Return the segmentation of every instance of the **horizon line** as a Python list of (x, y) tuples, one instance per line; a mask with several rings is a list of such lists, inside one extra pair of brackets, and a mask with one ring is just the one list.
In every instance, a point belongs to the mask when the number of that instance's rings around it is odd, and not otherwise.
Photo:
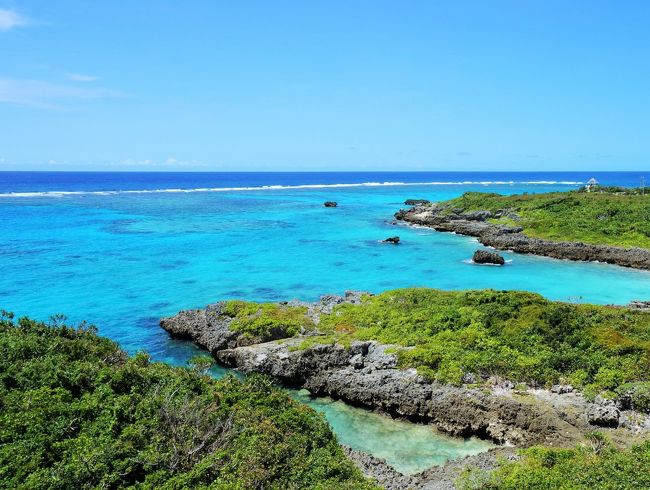
[(226, 173), (259, 173), (278, 174), (282, 173), (287, 174), (348, 173), (400, 173), (404, 174), (411, 173), (496, 173), (523, 174), (546, 173), (585, 173), (589, 172), (598, 173), (629, 173), (650, 172), (650, 168), (646, 170), (594, 170), (533, 170), (529, 171), (523, 170), (303, 170), (299, 171), (283, 170), (162, 170), (139, 170), (135, 169), (113, 170), (64, 170), (60, 169), (46, 170), (4, 170), (0, 169), (0, 173), (153, 173)]

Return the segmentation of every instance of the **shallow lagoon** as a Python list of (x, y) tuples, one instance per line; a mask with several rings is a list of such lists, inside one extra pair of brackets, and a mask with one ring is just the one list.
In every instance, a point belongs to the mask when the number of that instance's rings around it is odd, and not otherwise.
[[(624, 304), (635, 298), (648, 299), (650, 273), (594, 263), (578, 263), (506, 253), (509, 264), (503, 268), (478, 266), (466, 263), (479, 244), (471, 238), (390, 224), (394, 213), (407, 198), (448, 199), (470, 189), (506, 193), (571, 189), (574, 184), (460, 184), (456, 185), (386, 186), (273, 189), (252, 191), (71, 194), (58, 197), (0, 197), (0, 269), (0, 308), (44, 319), (55, 313), (65, 313), (73, 321), (89, 320), (97, 324), (101, 333), (118, 341), (129, 351), (146, 350), (156, 359), (183, 365), (197, 350), (188, 343), (171, 341), (158, 326), (159, 317), (226, 298), (273, 300), (299, 298), (312, 301), (325, 293), (340, 293), (349, 288), (376, 292), (397, 287), (426, 286), (446, 289), (491, 288), (533, 290), (555, 300)], [(430, 448), (435, 446), (456, 456), (481, 447), (459, 441), (449, 446), (427, 427), (392, 420), (338, 403), (316, 400), (309, 403), (325, 413), (342, 442), (383, 457), (393, 457), (392, 463), (408, 472), (442, 461)], [(397, 234), (403, 241), (398, 247), (380, 243), (380, 239)], [(339, 201), (339, 208), (323, 208), (325, 200)]]
[(495, 446), (491, 443), (475, 438), (462, 439), (450, 437), (435, 431), (431, 426), (399, 420), (348, 405), (341, 401), (336, 401), (328, 397), (312, 398), (305, 389), (294, 393), (295, 398), (307, 404), (324, 415), (337, 435), (340, 443), (383, 459), (403, 474), (414, 474), (436, 465), (443, 465), (446, 461), (480, 453)]

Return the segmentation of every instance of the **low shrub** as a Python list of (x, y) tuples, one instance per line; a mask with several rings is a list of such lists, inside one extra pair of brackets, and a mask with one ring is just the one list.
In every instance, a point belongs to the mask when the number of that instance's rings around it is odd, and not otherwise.
[(177, 489), (187, 488), (234, 489), (264, 488), (273, 489), (366, 489), (375, 488), (345, 456), (323, 417), (308, 407), (293, 400), (263, 376), (255, 375), (242, 381), (230, 376), (217, 381), (204, 374), (208, 365), (205, 358), (194, 358), (190, 368), (173, 367), (151, 361), (145, 353), (130, 358), (111, 341), (98, 336), (92, 327), (71, 328), (65, 325), (51, 326), (23, 318), (16, 322), (6, 313), (0, 319), (0, 488), (33, 489), (110, 488)]
[(629, 401), (630, 408), (636, 410), (650, 413), (650, 382), (637, 382), (635, 383), (626, 383), (620, 386), (616, 389), (616, 393), (625, 401)]
[(281, 305), (273, 303), (255, 303), (238, 300), (233, 300), (225, 303), (222, 312), (234, 319), (230, 327), (233, 330), (242, 332), (246, 336), (264, 341), (290, 337), (300, 333), (302, 329), (311, 330), (314, 326), (313, 321), (306, 315), (307, 307)]
[[(338, 305), (330, 315), (322, 315), (319, 327), (322, 332), (352, 339), (373, 340), (412, 348), (398, 350), (401, 366), (416, 367), (424, 376), (444, 382), (458, 384), (468, 372), (484, 380), (496, 376), (532, 385), (547, 386), (568, 380), (576, 387), (594, 392), (612, 391), (628, 382), (647, 381), (650, 373), (650, 314), (621, 308), (590, 305), (578, 305), (550, 301), (537, 294), (525, 292), (485, 290), (477, 291), (443, 291), (425, 288), (396, 290), (365, 298), (361, 305), (346, 304)], [(347, 334), (339, 334), (341, 324), (345, 325)]]
[(639, 247), (650, 249), (650, 194), (643, 194), (634, 189), (608, 188), (603, 187), (596, 192), (573, 191), (532, 194), (503, 195), (492, 193), (468, 192), (457, 198), (437, 204), (444, 207), (446, 212), (458, 211), (467, 212), (487, 210), (499, 216), (491, 220), (496, 223), (521, 227), (526, 235), (558, 241), (579, 241), (587, 243), (611, 245), (625, 247)]
[(514, 462), (504, 462), (493, 472), (476, 469), (467, 469), (457, 483), (458, 487), (465, 490), (546, 490), (550, 489), (567, 490), (634, 490), (650, 488), (650, 440), (623, 451), (604, 444), (602, 438), (597, 437), (592, 439), (588, 447), (579, 447), (572, 449), (563, 449), (536, 447), (521, 451), (519, 460)]

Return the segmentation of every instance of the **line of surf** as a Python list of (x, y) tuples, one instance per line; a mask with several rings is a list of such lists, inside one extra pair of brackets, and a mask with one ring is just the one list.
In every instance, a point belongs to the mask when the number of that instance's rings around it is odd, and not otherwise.
[(135, 194), (178, 193), (226, 192), (268, 191), (279, 190), (306, 189), (370, 187), (395, 186), (447, 186), (480, 185), (488, 186), (493, 185), (581, 185), (583, 182), (571, 181), (469, 181), (446, 182), (375, 182), (353, 183), (318, 184), (284, 185), (277, 185), (230, 187), (192, 188), (188, 189), (178, 188), (154, 189), (126, 190), (69, 191), (14, 192), (0, 193), (0, 198), (6, 198), (57, 197), (95, 195), (99, 196), (106, 195)]

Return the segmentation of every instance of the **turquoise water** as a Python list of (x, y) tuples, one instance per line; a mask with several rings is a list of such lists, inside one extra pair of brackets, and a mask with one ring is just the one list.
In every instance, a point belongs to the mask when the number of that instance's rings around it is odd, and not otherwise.
[(392, 419), (388, 417), (350, 406), (342, 402), (326, 397), (313, 399), (305, 389), (296, 393), (295, 398), (307, 404), (324, 415), (337, 435), (341, 443), (360, 451), (375, 455), (405, 474), (414, 474), (436, 465), (443, 465), (446, 461), (483, 452), (494, 446), (488, 442), (475, 438), (462, 439), (450, 437), (437, 432), (430, 426)]
[[(10, 195), (0, 179), (0, 297), (0, 307), (44, 320), (54, 313), (64, 313), (73, 321), (87, 320), (96, 324), (102, 333), (120, 342), (127, 351), (147, 350), (155, 359), (183, 365), (197, 350), (187, 342), (171, 341), (158, 326), (158, 318), (229, 297), (253, 300), (316, 299), (324, 293), (342, 293), (346, 288), (378, 292), (397, 287), (426, 286), (447, 289), (485, 288), (533, 290), (553, 299), (622, 304), (637, 298), (649, 299), (650, 273), (601, 264), (571, 262), (505, 253), (511, 262), (503, 268), (478, 266), (467, 263), (478, 244), (471, 238), (389, 224), (406, 198), (447, 199), (471, 189), (507, 193), (574, 189), (577, 184), (476, 184), (289, 188), (219, 192), (105, 192), (108, 184), (94, 183), (86, 193), (82, 183), (70, 188), (78, 194)], [(359, 432), (359, 418), (334, 404), (326, 413), (342, 441)], [(382, 443), (384, 436), (377, 433), (372, 445), (376, 453), (393, 444), (396, 458), (408, 467), (417, 458), (405, 449), (409, 441)], [(397, 234), (403, 240), (399, 246), (384, 245), (379, 240)], [(35, 192), (59, 191), (62, 187), (48, 187), (40, 181)], [(248, 187), (246, 176), (233, 180), (230, 187)], [(325, 200), (338, 200), (339, 208), (323, 208)], [(30, 192), (29, 178), (17, 187), (21, 192)], [(432, 176), (414, 176), (415, 182), (434, 181)], [(441, 444), (436, 435), (427, 431), (432, 445)], [(272, 185), (273, 175), (257, 179)], [(348, 175), (328, 176), (343, 183)], [(457, 181), (485, 181), (462, 176)], [(518, 176), (503, 181), (529, 181)], [(464, 446), (449, 451), (463, 454)], [(432, 463), (437, 457), (422, 456)]]

